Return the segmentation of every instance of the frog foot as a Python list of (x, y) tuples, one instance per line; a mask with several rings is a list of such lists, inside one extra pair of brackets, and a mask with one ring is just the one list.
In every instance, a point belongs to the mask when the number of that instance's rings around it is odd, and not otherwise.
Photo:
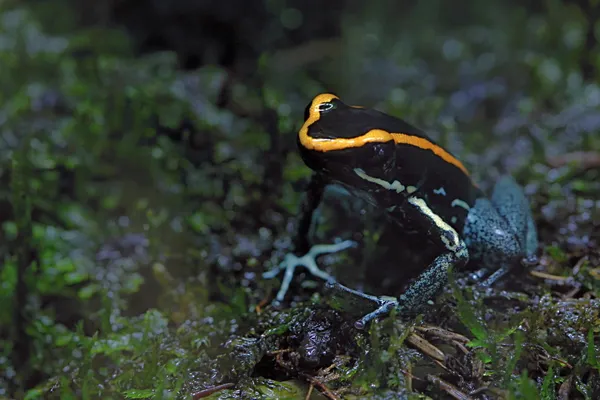
[(534, 266), (539, 262), (539, 257), (538, 259), (537, 255), (533, 254), (534, 255), (528, 255), (521, 259), (521, 265), (522, 265), (527, 268), (530, 268)]
[(293, 279), (296, 267), (305, 267), (311, 274), (328, 282), (335, 283), (335, 278), (319, 268), (316, 262), (316, 258), (322, 255), (334, 253), (347, 249), (356, 245), (355, 241), (347, 240), (339, 243), (328, 245), (315, 245), (305, 254), (299, 257), (292, 253), (288, 253), (280, 264), (276, 267), (262, 274), (264, 279), (271, 279), (277, 276), (281, 271), (285, 271), (281, 285), (276, 297), (276, 302), (282, 302), (286, 294)]
[[(497, 282), (505, 277), (512, 269), (512, 265), (506, 265), (501, 267), (495, 271), (487, 278), (483, 279), (484, 274), (488, 269), (483, 269), (472, 274), (472, 276), (478, 277), (481, 281), (479, 284), (480, 286), (485, 288), (493, 286)], [(538, 263), (538, 258), (534, 255), (524, 256), (520, 261), (521, 265), (526, 268), (530, 268), (534, 266)]]
[(360, 330), (364, 329), (367, 324), (373, 320), (389, 315), (394, 309), (400, 309), (400, 305), (399, 300), (394, 297), (386, 296), (378, 296), (370, 295), (360, 291), (349, 288), (336, 282), (328, 282), (327, 286), (328, 290), (339, 291), (355, 296), (374, 303), (377, 308), (373, 311), (363, 316), (354, 323), (354, 327)]

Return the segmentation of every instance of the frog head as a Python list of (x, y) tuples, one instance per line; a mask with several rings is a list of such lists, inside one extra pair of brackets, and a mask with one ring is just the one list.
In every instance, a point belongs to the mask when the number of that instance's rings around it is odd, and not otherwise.
[(335, 94), (320, 94), (314, 98), (305, 110), (305, 121), (298, 135), (298, 144), (302, 158), (310, 168), (331, 180), (355, 188), (360, 185), (361, 179), (355, 171), (359, 170), (385, 179), (393, 175), (396, 164), (396, 148), (393, 136), (388, 132), (378, 128), (376, 124), (379, 118), (386, 117), (383, 113), (377, 111), (355, 106), (346, 105)]

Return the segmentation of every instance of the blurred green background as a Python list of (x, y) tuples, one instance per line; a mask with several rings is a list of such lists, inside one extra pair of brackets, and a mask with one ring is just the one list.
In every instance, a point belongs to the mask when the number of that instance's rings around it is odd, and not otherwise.
[[(600, 3), (596, 1), (384, 1), (372, 2), (331, 0), (187, 1), (106, 0), (93, 2), (0, 0), (0, 256), (0, 398), (48, 399), (137, 398), (308, 398), (459, 398), (470, 393), (471, 398), (600, 398), (598, 303), (600, 271)], [(541, 237), (542, 256), (533, 276), (525, 276), (512, 291), (522, 295), (520, 306), (502, 294), (496, 308), (460, 285), (448, 289), (449, 308), (410, 323), (381, 324), (369, 333), (356, 333), (336, 344), (336, 376), (325, 379), (324, 365), (303, 364), (301, 339), (324, 311), (321, 281), (306, 286), (295, 280), (293, 300), (280, 311), (268, 307), (278, 282), (261, 280), (261, 273), (282, 259), (291, 246), (302, 189), (311, 173), (296, 152), (296, 136), (306, 104), (319, 92), (336, 92), (345, 102), (381, 109), (419, 126), (464, 161), (485, 190), (503, 173), (512, 173), (529, 194)], [(365, 267), (382, 231), (365, 206), (345, 199), (342, 207), (324, 210), (318, 239), (327, 242), (359, 232), (365, 246), (336, 261)], [(442, 368), (406, 344), (405, 339), (423, 322), (461, 333), (471, 340), (457, 361)], [(339, 269), (351, 283), (360, 284), (361, 273)], [(284, 363), (276, 351), (299, 352)], [(324, 314), (323, 321), (338, 321), (338, 314)]]

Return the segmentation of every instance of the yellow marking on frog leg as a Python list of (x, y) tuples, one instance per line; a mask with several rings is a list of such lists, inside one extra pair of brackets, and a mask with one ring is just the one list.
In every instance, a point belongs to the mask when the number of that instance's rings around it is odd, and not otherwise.
[(471, 207), (465, 202), (462, 200), (458, 199), (454, 199), (451, 204), (452, 207), (456, 207), (457, 206), (463, 208), (468, 211), (470, 211)]
[(432, 211), (423, 199), (416, 197), (411, 197), (408, 201), (420, 209), (420, 211), (424, 214), (442, 231), (449, 234), (450, 237), (443, 235), (440, 238), (448, 250), (456, 253), (461, 245), (461, 240), (457, 232), (439, 216)]
[(415, 192), (418, 189), (414, 186), (408, 186), (407, 189), (407, 193), (411, 194)]
[(402, 183), (397, 180), (391, 183), (385, 180), (379, 178), (373, 177), (365, 173), (365, 171), (359, 168), (355, 168), (354, 171), (360, 178), (372, 183), (379, 185), (386, 189), (390, 190), (395, 191), (399, 193), (403, 192), (406, 188)]

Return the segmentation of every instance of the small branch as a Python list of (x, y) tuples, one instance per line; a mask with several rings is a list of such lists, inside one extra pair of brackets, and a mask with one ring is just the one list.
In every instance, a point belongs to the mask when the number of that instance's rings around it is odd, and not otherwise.
[(195, 400), (203, 398), (210, 396), (210, 395), (223, 390), (228, 389), (234, 386), (234, 383), (226, 383), (224, 384), (223, 384), (211, 387), (192, 394), (192, 399)]

